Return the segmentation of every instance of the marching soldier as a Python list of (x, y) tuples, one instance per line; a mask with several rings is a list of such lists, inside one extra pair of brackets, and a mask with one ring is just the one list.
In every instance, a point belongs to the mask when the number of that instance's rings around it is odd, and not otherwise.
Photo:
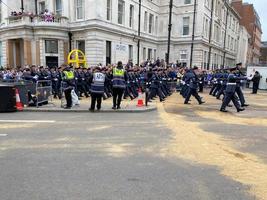
[(198, 94), (198, 90), (197, 92), (198, 86), (198, 76), (197, 78), (198, 67), (195, 66), (191, 72), (190, 74), (189, 72), (189, 91), (186, 98), (184, 102), (184, 104), (190, 104), (189, 101), (192, 94), (197, 100), (199, 104), (202, 104), (206, 102), (203, 102), (201, 98)]
[(222, 105), (220, 109), (221, 112), (228, 112), (226, 109), (226, 105), (227, 107), (231, 100), (232, 101), (237, 110), (237, 112), (240, 112), (246, 110), (243, 108), (241, 108), (239, 103), (238, 98), (236, 95), (236, 93), (238, 86), (237, 86), (241, 79), (245, 79), (244, 78), (236, 76), (234, 72), (235, 70), (236, 72), (236, 68), (230, 69), (230, 71), (231, 71), (228, 77), (225, 93), (225, 96)]

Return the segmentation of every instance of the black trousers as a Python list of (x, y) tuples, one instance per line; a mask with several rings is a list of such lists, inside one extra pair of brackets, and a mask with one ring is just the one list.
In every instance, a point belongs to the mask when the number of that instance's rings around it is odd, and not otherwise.
[(193, 95), (197, 100), (199, 104), (202, 102), (201, 98), (198, 94), (197, 89), (190, 88), (190, 89), (187, 95), (184, 103), (188, 103), (190, 99), (191, 95)]
[(118, 107), (116, 108), (120, 107), (122, 98), (124, 91), (124, 89), (122, 88), (113, 88), (113, 107)]
[(86, 83), (84, 82), (79, 83), (77, 85), (77, 89), (79, 93), (78, 93), (81, 98), (82, 94), (84, 94), (87, 98), (89, 96), (87, 92), (88, 91), (86, 87)]
[(237, 87), (236, 90), (236, 92), (240, 101), (241, 105), (244, 105), (245, 104), (245, 100), (241, 87)]
[(97, 109), (100, 110), (101, 108), (102, 98), (103, 94), (99, 93), (101, 94), (97, 93), (91, 93), (91, 105), (90, 109), (93, 110), (95, 109), (96, 102), (97, 104)]
[(199, 92), (201, 92), (202, 94), (204, 87), (204, 83), (200, 83), (202, 84), (199, 84)]
[(237, 100), (239, 100), (236, 94), (234, 93), (226, 93), (224, 97), (223, 102), (221, 108), (221, 109), (225, 110), (228, 105), (230, 102), (231, 100), (238, 111), (240, 107), (239, 101)]
[(66, 106), (68, 107), (72, 107), (72, 98), (71, 93), (72, 89), (70, 88), (68, 89), (67, 89), (64, 91), (65, 95), (65, 97), (67, 104)]
[(258, 94), (257, 93), (259, 86), (259, 82), (253, 82), (253, 89), (252, 93), (254, 94)]
[(218, 92), (217, 91), (216, 98), (219, 99), (220, 99), (220, 96), (223, 95), (226, 88), (225, 84), (224, 86), (223, 84), (222, 86)]
[(209, 95), (212, 95), (217, 86), (217, 84), (213, 84), (211, 89)]

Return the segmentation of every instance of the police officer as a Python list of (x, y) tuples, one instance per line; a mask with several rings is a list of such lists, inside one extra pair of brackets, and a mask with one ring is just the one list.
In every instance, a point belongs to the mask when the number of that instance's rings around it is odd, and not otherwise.
[(117, 65), (117, 67), (113, 68), (112, 74), (112, 78), (113, 94), (113, 105), (112, 109), (121, 109), (121, 107), (120, 107), (123, 94), (126, 87), (127, 77), (121, 61), (119, 61)]
[(75, 86), (75, 78), (74, 71), (71, 70), (69, 66), (65, 66), (65, 68), (63, 70), (62, 76), (62, 80), (64, 84), (64, 91), (67, 104), (65, 108), (66, 109), (71, 109), (72, 105), (72, 99), (71, 92)]
[(101, 108), (102, 99), (104, 92), (105, 76), (106, 75), (102, 73), (100, 67), (96, 67), (94, 70), (94, 72), (92, 78), (90, 82), (91, 82), (91, 90), (90, 88), (91, 94), (91, 106), (89, 110), (93, 112), (94, 112), (96, 103), (97, 101), (97, 110), (99, 111)]
[(240, 82), (241, 79), (244, 79), (235, 75), (234, 71), (236, 71), (236, 68), (232, 68), (231, 70), (230, 68), (230, 73), (227, 80), (226, 88), (225, 93), (225, 97), (224, 97), (222, 105), (220, 109), (221, 112), (228, 112), (226, 109), (226, 105), (227, 107), (231, 100), (235, 106), (237, 110), (237, 112), (244, 111), (245, 109), (240, 107), (240, 106), (237, 95), (236, 96), (236, 92), (238, 85), (237, 87), (237, 82)]

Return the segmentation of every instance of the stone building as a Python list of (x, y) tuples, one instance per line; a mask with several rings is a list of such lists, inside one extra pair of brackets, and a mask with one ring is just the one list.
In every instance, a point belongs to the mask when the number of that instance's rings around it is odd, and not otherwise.
[[(89, 65), (116, 63), (119, 59), (126, 63), (130, 58), (137, 64), (137, 43), (140, 38), (140, 62), (148, 59), (165, 58), (167, 50), (169, 7), (169, 0), (142, 0), (141, 9), (140, 37), (138, 36), (139, 0), (28, 0), (24, 0), (24, 15), (11, 16), (11, 11), (19, 12), (21, 8), (21, 0), (2, 0), (0, 12), (1, 19), (0, 30), (0, 65), (5, 66), (16, 66), (30, 64), (56, 66), (65, 63), (69, 50), (76, 48), (84, 51)], [(192, 41), (194, 12), (195, 13), (194, 39), (193, 44), (192, 65), (197, 65), (206, 69), (210, 69), (233, 65), (237, 62), (238, 51), (244, 49), (239, 42), (240, 27), (239, 23), (240, 17), (227, 0), (196, 0), (196, 13), (194, 10), (195, 0), (174, 0), (173, 5), (171, 46), (170, 61), (180, 63), (185, 66), (189, 66), (190, 62)], [(52, 21), (46, 21), (41, 13), (45, 12), (46, 8), (54, 17)]]
[(254, 4), (245, 3), (244, 4), (242, 0), (232, 0), (232, 5), (239, 14), (241, 16), (240, 23), (240, 24), (246, 28), (251, 37), (249, 42), (248, 57), (248, 64), (259, 64), (260, 53), (261, 43), (262, 30), (261, 25), (260, 18), (255, 9), (253, 5)]

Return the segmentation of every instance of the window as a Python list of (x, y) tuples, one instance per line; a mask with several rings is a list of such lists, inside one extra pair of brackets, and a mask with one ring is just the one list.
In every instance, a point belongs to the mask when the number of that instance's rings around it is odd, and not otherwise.
[(152, 58), (152, 49), (148, 49), (148, 60), (151, 60)]
[(184, 4), (191, 4), (191, 0), (184, 0)]
[(189, 22), (190, 18), (188, 17), (183, 17), (183, 35), (189, 35)]
[(55, 0), (55, 13), (58, 15), (62, 15), (62, 0)]
[(210, 27), (209, 21), (207, 18), (205, 21), (206, 26), (205, 24), (205, 36), (208, 37), (209, 33), (209, 25)]
[(83, 52), (84, 54), (85, 52), (85, 41), (83, 40), (79, 40), (81, 41), (77, 41), (77, 49)]
[(39, 13), (42, 14), (44, 13), (46, 8), (45, 7), (45, 1), (41, 1), (43, 2), (39, 2)]
[[(2, 42), (0, 40), (0, 68), (2, 65)], [(0, 3), (0, 5), (1, 5), (1, 4)]]
[(158, 32), (158, 17), (156, 15), (155, 24), (155, 33), (157, 36)]
[(56, 40), (45, 40), (45, 53), (57, 54), (58, 52), (58, 41)]
[(146, 48), (143, 48), (143, 59), (145, 62), (146, 58)]
[(132, 60), (133, 58), (133, 45), (129, 45), (129, 60)]
[(111, 18), (111, 12), (112, 8), (111, 1), (113, 0), (107, 0), (107, 20), (109, 20), (110, 22)]
[(144, 32), (148, 31), (147, 30), (147, 21), (148, 15), (146, 11), (145, 10), (144, 19)]
[(129, 27), (133, 28), (131, 27), (133, 27), (134, 17), (134, 6), (132, 5), (130, 5), (130, 9), (129, 18)]
[(187, 60), (187, 50), (183, 50), (181, 51), (180, 52), (180, 60)]
[(207, 51), (204, 51), (204, 59), (203, 57), (204, 65), (204, 69), (208, 68), (207, 67), (207, 59), (208, 61), (207, 56)]
[(118, 3), (118, 24), (123, 24), (124, 22), (124, 6), (125, 4), (123, 0), (119, 0)]
[(158, 50), (154, 49), (154, 59), (158, 58), (157, 57), (157, 51)]
[(153, 28), (155, 27), (153, 27), (154, 21), (154, 16), (155, 15), (151, 14), (149, 16), (149, 33), (152, 33), (153, 32)]
[(77, 20), (82, 19), (83, 19), (84, 15), (83, 8), (83, 0), (75, 0), (76, 2), (76, 19), (79, 19)]

